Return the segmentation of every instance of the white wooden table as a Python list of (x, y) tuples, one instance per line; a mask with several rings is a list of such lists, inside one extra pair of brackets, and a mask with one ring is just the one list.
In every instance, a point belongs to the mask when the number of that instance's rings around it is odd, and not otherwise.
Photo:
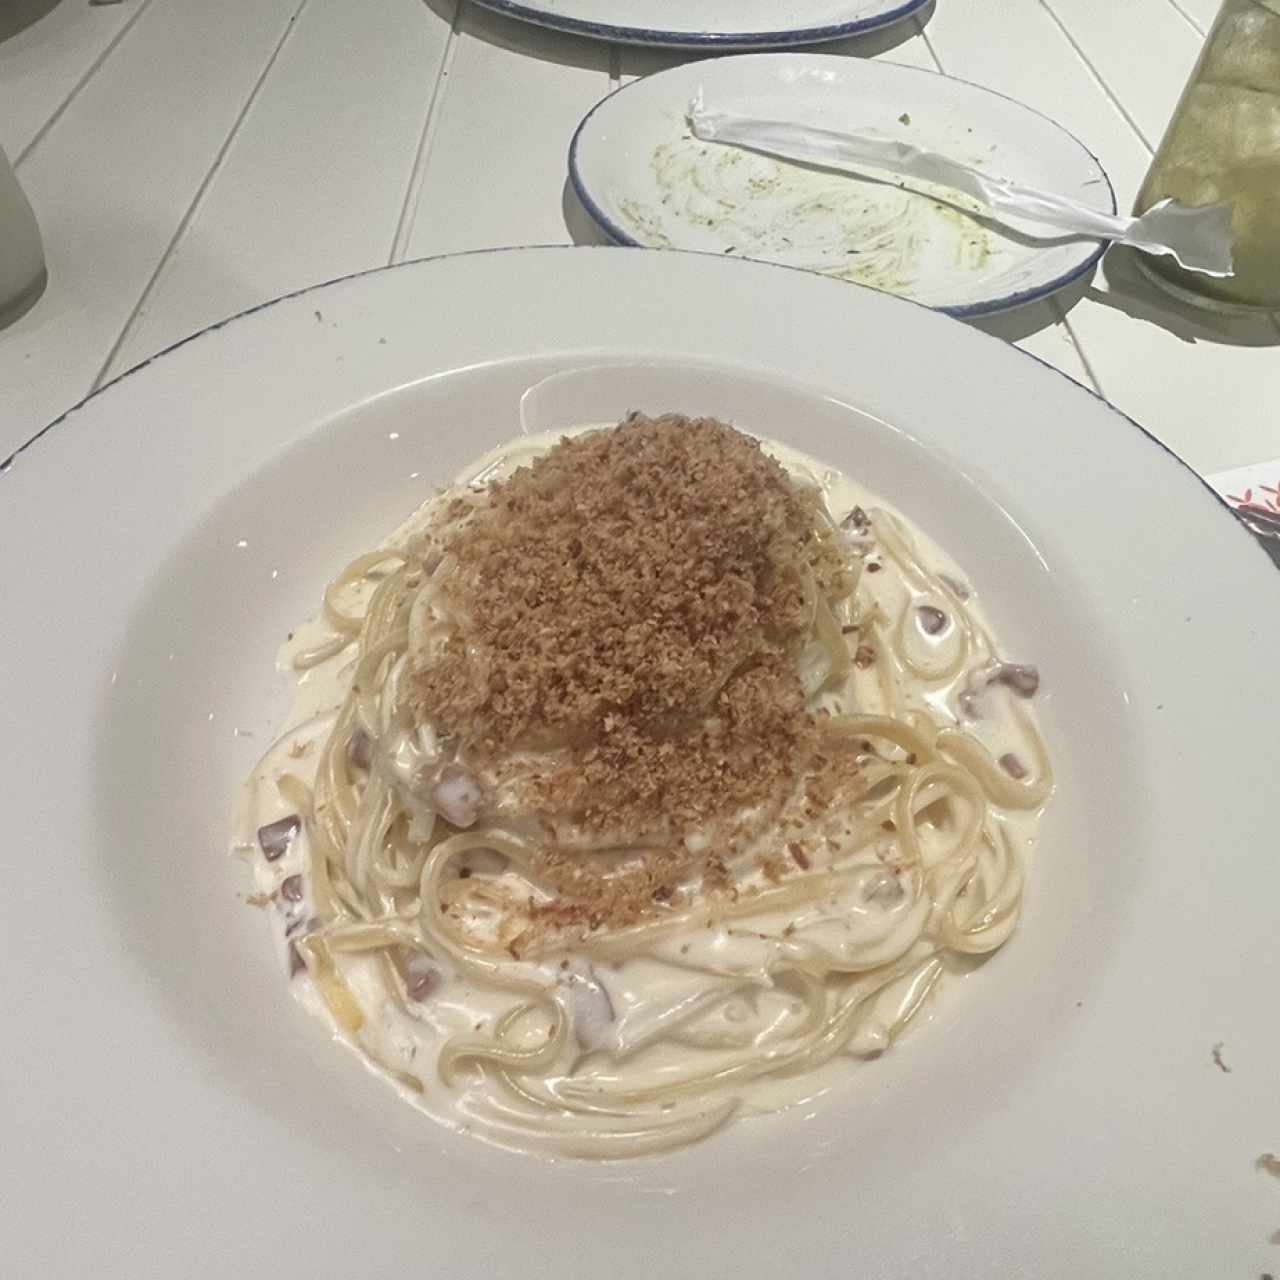
[[(478, 248), (595, 238), (565, 190), (566, 147), (577, 120), (610, 89), (683, 56), (597, 44), (516, 24), (458, 0), (132, 0), (93, 7), (85, 0), (19, 0), (15, 8), (49, 12), (0, 44), (0, 138), (38, 214), (51, 278), (41, 302), (0, 335), (0, 460), (93, 388), (193, 331), (268, 298), (329, 278), (414, 257)], [(1063, 122), (1102, 159), (1123, 203), (1131, 201), (1218, 5), (1216, 0), (938, 0), (933, 12), (837, 49), (944, 71), (1014, 96)], [(1107, 397), (1206, 474), (1280, 456), (1280, 315), (1226, 322), (1196, 317), (1140, 283), (1114, 254), (1088, 289), (983, 323)]]

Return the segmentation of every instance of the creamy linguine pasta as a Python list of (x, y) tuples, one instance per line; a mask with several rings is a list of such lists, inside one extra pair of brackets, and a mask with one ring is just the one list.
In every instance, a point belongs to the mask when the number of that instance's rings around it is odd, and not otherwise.
[(886, 1052), (944, 984), (1010, 938), (1019, 917), (1026, 861), (1053, 779), (1030, 705), (1039, 673), (1006, 661), (962, 572), (915, 527), (848, 479), (800, 455), (711, 421), (633, 416), (619, 427), (519, 441), (490, 456), (327, 586), (320, 615), (291, 637), (282, 661), (298, 684), (295, 714), (248, 780), (237, 835), (278, 924), (293, 986), (369, 1064), (433, 1117), (508, 1147), (553, 1155), (617, 1159), (665, 1150), (705, 1137), (742, 1112), (774, 1109), (827, 1088), (861, 1059)]

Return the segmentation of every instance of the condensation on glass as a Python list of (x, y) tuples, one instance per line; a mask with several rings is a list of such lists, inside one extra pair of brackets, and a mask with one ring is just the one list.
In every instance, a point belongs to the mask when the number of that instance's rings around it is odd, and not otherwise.
[(1143, 257), (1140, 264), (1152, 278), (1185, 299), (1222, 310), (1280, 309), (1280, 0), (1225, 0), (1143, 185), (1134, 211), (1140, 213), (1166, 197), (1194, 207), (1226, 202), (1232, 205), (1234, 275), (1223, 280), (1184, 270), (1167, 257)]

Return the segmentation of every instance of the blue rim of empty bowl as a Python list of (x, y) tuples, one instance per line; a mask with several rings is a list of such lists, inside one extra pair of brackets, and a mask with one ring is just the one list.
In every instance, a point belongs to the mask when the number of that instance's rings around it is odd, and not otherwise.
[[(1048, 282), (1010, 294), (971, 303), (933, 306), (928, 308), (961, 319), (978, 317), (1010, 310), (1047, 297), (1073, 283), (1093, 270), (1112, 242), (1104, 239), (1074, 267)], [(582, 136), (594, 117), (618, 95), (641, 84), (665, 75), (666, 71), (625, 84), (599, 101), (580, 121), (571, 139), (568, 154), (569, 179), (577, 199), (594, 222), (619, 246), (651, 249), (635, 239), (608, 215), (591, 194), (581, 172), (578, 153)], [(1009, 102), (1039, 117), (1068, 137), (1090, 158), (1107, 189), (1112, 215), (1118, 211), (1115, 189), (1099, 158), (1073, 133), (1044, 113), (1014, 98), (973, 82), (926, 69), (894, 64), (896, 70), (952, 80)], [(767, 261), (745, 255), (740, 260)], [(683, 64), (672, 72), (693, 64)]]
[(776, 48), (829, 41), (867, 33), (895, 23), (926, 7), (931, 0), (907, 0), (888, 11), (826, 26), (750, 32), (710, 32), (672, 31), (595, 22), (556, 13), (514, 0), (474, 0), (481, 7), (517, 19), (576, 35), (628, 44), (687, 49)]

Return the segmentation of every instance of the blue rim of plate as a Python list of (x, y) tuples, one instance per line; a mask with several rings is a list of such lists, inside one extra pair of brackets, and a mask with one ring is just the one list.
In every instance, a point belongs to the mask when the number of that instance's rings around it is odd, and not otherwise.
[[(436, 261), (497, 253), (561, 251), (601, 251), (609, 247), (554, 244), (480, 249), (433, 255), (357, 271), (315, 283), (257, 303), (203, 327), (171, 343), (118, 374), (78, 400), (0, 460), (0, 476), (10, 471), (20, 455), (77, 415), (88, 404), (161, 359), (240, 320), (257, 313), (335, 285)], [(1006, 343), (1016, 352), (1097, 401), (1134, 429), (1185, 472), (1271, 564), (1270, 552), (1211, 483), (1150, 430), (1091, 387), (1079, 382), (1034, 352)], [(791, 266), (759, 260), (738, 259), (782, 271), (795, 271), (808, 275), (821, 275)], [(923, 310), (936, 310), (908, 298), (886, 295)], [(700, 254), (720, 261), (725, 261), (722, 255)], [(673, 253), (692, 254), (689, 250), (668, 250)], [(870, 287), (850, 283), (852, 288)], [(989, 334), (991, 341), (1002, 341)]]
[(862, 18), (825, 26), (761, 32), (684, 32), (600, 23), (554, 13), (514, 0), (475, 0), (476, 5), (500, 14), (551, 29), (595, 39), (608, 40), (625, 44), (683, 49), (777, 48), (830, 41), (871, 32), (893, 24), (926, 7), (932, 0), (905, 0), (890, 10)]
[[(1113, 243), (1105, 239), (1072, 269), (1042, 285), (992, 299), (973, 303), (929, 307), (913, 298), (906, 300), (959, 319), (973, 318), (1004, 312), (1048, 297), (1090, 273)], [(568, 149), (568, 176), (575, 195), (592, 220), (618, 246), (630, 248), (649, 248), (633, 238), (607, 214), (592, 196), (582, 176), (578, 160), (578, 151), (582, 135), (594, 117), (617, 95), (667, 73), (663, 71), (630, 82), (611, 92), (588, 111), (575, 130)], [(974, 88), (1013, 104), (1042, 119), (1068, 137), (1092, 160), (1107, 190), (1112, 215), (1119, 210), (1115, 190), (1108, 174), (1095, 153), (1073, 133), (1044, 113), (1016, 99), (977, 83), (923, 68), (893, 64), (897, 70), (935, 76)], [(738, 260), (771, 261), (742, 255)], [(784, 263), (771, 263), (780, 266), (791, 266)], [(685, 63), (678, 70), (693, 64)]]

